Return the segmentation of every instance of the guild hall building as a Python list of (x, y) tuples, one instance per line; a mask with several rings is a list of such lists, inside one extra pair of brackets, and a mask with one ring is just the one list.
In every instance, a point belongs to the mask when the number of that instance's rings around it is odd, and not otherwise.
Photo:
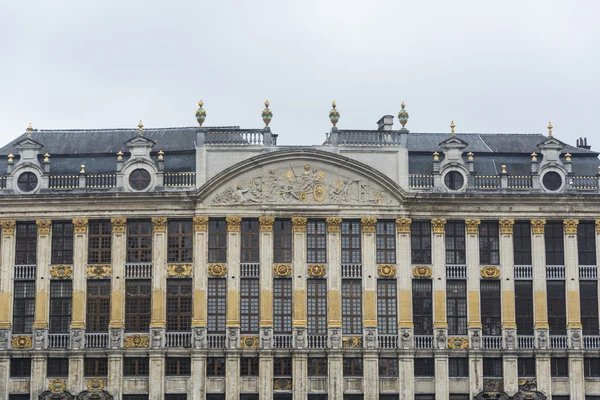
[(31, 128), (0, 149), (0, 399), (231, 400), (335, 400), (600, 399), (600, 350), (598, 268), (600, 245), (600, 180), (598, 155), (583, 138), (569, 144), (553, 134), (551, 124), (545, 134), (461, 134), (453, 126), (447, 133), (413, 133), (406, 128), (408, 114), (403, 103), (396, 128), (393, 115), (382, 116), (375, 130), (346, 130), (335, 127), (341, 115), (334, 105), (329, 114), (333, 127), (320, 145), (281, 146), (268, 125), (273, 115), (267, 103), (262, 113), (265, 128), (203, 127), (207, 114), (200, 102), (196, 127), (145, 129), (141, 123), (135, 129), (40, 130)]

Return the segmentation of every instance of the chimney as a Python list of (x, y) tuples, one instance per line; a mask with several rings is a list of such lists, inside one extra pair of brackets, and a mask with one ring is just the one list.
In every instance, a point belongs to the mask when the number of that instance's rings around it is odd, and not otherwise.
[(377, 122), (378, 126), (378, 131), (390, 131), (392, 130), (393, 122), (394, 117), (391, 115), (385, 115)]
[(576, 147), (588, 150), (592, 149), (590, 148), (592, 147), (587, 144), (587, 138), (578, 138), (576, 142)]

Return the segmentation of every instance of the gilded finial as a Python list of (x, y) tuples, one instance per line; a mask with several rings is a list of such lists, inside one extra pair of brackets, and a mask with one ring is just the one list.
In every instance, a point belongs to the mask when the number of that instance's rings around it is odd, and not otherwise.
[(120, 150), (117, 154), (117, 159), (118, 161), (122, 161), (123, 159), (123, 154)]
[(408, 112), (405, 109), (406, 105), (404, 101), (401, 104), (401, 111), (398, 112), (398, 119), (402, 126), (402, 128), (405, 128), (405, 126), (408, 120), (409, 116)]
[(162, 150), (158, 152), (158, 160), (163, 160), (164, 158), (164, 153)]
[(332, 124), (334, 128), (335, 128), (338, 121), (339, 121), (340, 115), (339, 111), (336, 108), (336, 103), (334, 100), (332, 103), (332, 109), (329, 114), (329, 117)]
[(506, 165), (502, 165), (501, 168), (502, 168), (502, 172), (500, 173), (504, 174), (507, 174)]
[(80, 174), (85, 174), (85, 166), (83, 163), (80, 168), (81, 168), (80, 170)]
[(47, 163), (48, 162), (49, 162), (50, 155), (47, 153), (44, 154), (44, 159), (43, 161)]
[(566, 163), (567, 162), (571, 162), (571, 155), (570, 153), (566, 153), (565, 156)]
[(198, 103), (199, 108), (197, 110), (195, 115), (200, 127), (202, 127), (203, 124), (206, 118), (206, 112), (203, 108), (204, 103), (203, 102), (201, 99)]
[(547, 127), (549, 132), (548, 135), (549, 137), (553, 137), (552, 131), (553, 127), (551, 123), (552, 122), (549, 122), (548, 127)]
[(11, 163), (14, 161), (14, 156), (12, 153), (8, 155), (8, 162)]
[(26, 130), (29, 138), (30, 136), (31, 138), (32, 131), (33, 133), (33, 128), (31, 123), (29, 123), (27, 128)]
[(467, 155), (468, 157), (468, 161), (473, 161), (473, 156), (475, 155), (471, 152), (470, 151)]
[(532, 162), (537, 162), (537, 155), (534, 151), (531, 155), (532, 159)]
[(143, 135), (143, 128), (144, 126), (141, 120), (140, 120), (137, 126), (138, 126), (138, 129), (139, 135)]
[(270, 103), (269, 102), (267, 99), (264, 104), (265, 104), (265, 108), (262, 112), (262, 118), (265, 124), (265, 127), (269, 127), (268, 126), (272, 119), (273, 115), (272, 111), (269, 108)]
[(433, 154), (434, 158), (432, 159), (435, 161), (439, 161), (439, 154), (436, 150)]
[(455, 124), (453, 120), (452, 120), (450, 125), (451, 131), (451, 136), (455, 136)]

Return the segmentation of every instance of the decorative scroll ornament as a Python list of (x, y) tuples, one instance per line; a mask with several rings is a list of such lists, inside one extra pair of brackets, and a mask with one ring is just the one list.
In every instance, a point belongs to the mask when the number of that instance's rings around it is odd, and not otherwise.
[(241, 347), (244, 348), (258, 348), (259, 340), (258, 336), (242, 336), (241, 339)]
[(535, 234), (544, 234), (545, 230), (545, 228), (546, 220), (540, 219), (542, 220), (531, 220), (532, 232)]
[(312, 277), (323, 277), (326, 273), (326, 268), (324, 265), (320, 264), (313, 264), (308, 266), (308, 275)]
[(102, 379), (96, 378), (92, 378), (87, 380), (87, 386), (88, 390), (92, 390), (97, 391), (103, 390), (105, 387), (105, 381)]
[(126, 222), (126, 218), (111, 218), (112, 230), (113, 233), (125, 233)]
[(169, 277), (191, 277), (192, 273), (192, 264), (168, 264), (167, 268), (167, 272)]
[(11, 341), (12, 347), (12, 348), (17, 349), (28, 349), (32, 347), (32, 340), (31, 336), (13, 336)]
[(279, 378), (274, 380), (273, 386), (274, 390), (280, 390), (284, 391), (288, 390), (292, 390), (292, 383), (291, 379), (287, 378)]
[(307, 218), (301, 217), (295, 217), (293, 218), (292, 219), (292, 224), (293, 232), (306, 232)]
[(209, 264), (208, 269), (208, 273), (210, 276), (217, 277), (221, 277), (226, 275), (227, 273), (227, 266), (224, 264)]
[(342, 343), (343, 348), (362, 348), (362, 337), (344, 337), (342, 341), (343, 345)]
[(480, 272), (482, 278), (489, 279), (496, 279), (500, 277), (500, 270), (498, 267), (494, 266), (483, 266), (485, 267), (481, 267)]
[(432, 275), (432, 269), (428, 266), (415, 266), (413, 269), (413, 276), (416, 278), (430, 278)]
[(334, 233), (338, 233), (342, 230), (341, 229), (342, 218), (331, 217), (326, 219), (327, 227), (327, 231), (330, 232)]
[(231, 217), (227, 217), (226, 220), (228, 232), (240, 232), (242, 219), (241, 217), (233, 216)]
[(282, 277), (287, 277), (291, 275), (292, 273), (292, 266), (289, 264), (275, 264), (273, 268), (273, 272), (275, 276)]
[(433, 233), (442, 233), (442, 235), (445, 231), (446, 220), (444, 219), (432, 219), (431, 222), (433, 229)]
[(194, 218), (193, 216), (194, 231), (207, 231), (208, 227), (208, 225), (209, 217), (205, 216), (195, 216)]
[(390, 278), (395, 276), (396, 274), (396, 269), (395, 265), (391, 264), (379, 264), (378, 267), (378, 275), (381, 277), (386, 278)]
[(479, 231), (480, 220), (476, 219), (465, 219), (465, 224), (467, 228), (467, 233), (473, 234), (477, 234)]
[(53, 278), (61, 279), (70, 278), (72, 277), (72, 273), (73, 271), (71, 266), (65, 265), (55, 265), (50, 268), (50, 273)]
[(412, 220), (409, 218), (398, 218), (400, 219), (396, 219), (397, 231), (397, 233), (410, 233)]
[(448, 339), (448, 347), (451, 349), (467, 349), (469, 345), (468, 340), (467, 338), (461, 337), (452, 337)]
[(55, 392), (61, 392), (65, 390), (66, 388), (66, 380), (64, 379), (51, 379), (48, 387), (50, 391)]
[(109, 265), (92, 265), (87, 267), (87, 274), (88, 278), (109, 278), (111, 277), (112, 267)]
[(167, 230), (167, 225), (168, 221), (167, 218), (162, 217), (158, 217), (156, 218), (152, 218), (152, 223), (154, 232), (166, 232)]
[(127, 335), (124, 339), (124, 347), (127, 348), (148, 348), (149, 346), (149, 337), (144, 335), (136, 334), (128, 336)]
[(85, 218), (81, 218), (79, 219), (73, 219), (72, 222), (74, 226), (74, 233), (79, 234), (83, 234), (87, 233), (88, 221), (89, 220)]
[(264, 217), (259, 217), (259, 221), (260, 231), (263, 232), (272, 232), (275, 218), (266, 216)]
[(362, 231), (365, 233), (375, 233), (376, 229), (377, 218), (372, 217), (369, 217), (365, 218), (361, 218)]
[(45, 235), (50, 234), (50, 230), (52, 222), (51, 220), (38, 220), (36, 221), (37, 229), (37, 233), (39, 234), (43, 234)]
[(573, 235), (577, 235), (579, 221), (574, 219), (566, 219), (563, 221), (564, 225), (564, 230), (565, 234)]
[(1, 222), (0, 220), (0, 224), (2, 228), (2, 234), (6, 235), (10, 235), (14, 234), (15, 227), (16, 225), (16, 221), (14, 220), (2, 220)]
[(513, 234), (514, 219), (507, 219), (505, 220), (499, 220), (500, 232), (503, 234)]

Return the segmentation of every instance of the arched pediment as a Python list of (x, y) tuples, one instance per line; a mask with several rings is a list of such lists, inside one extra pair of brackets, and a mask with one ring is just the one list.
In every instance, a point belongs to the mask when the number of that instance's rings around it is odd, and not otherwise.
[(398, 184), (380, 172), (360, 162), (331, 152), (309, 149), (278, 151), (250, 158), (239, 163), (219, 173), (199, 189), (199, 197), (206, 206), (266, 206), (293, 205), (306, 207), (329, 204), (338, 205), (374, 206), (397, 205), (401, 202), (402, 192)]

